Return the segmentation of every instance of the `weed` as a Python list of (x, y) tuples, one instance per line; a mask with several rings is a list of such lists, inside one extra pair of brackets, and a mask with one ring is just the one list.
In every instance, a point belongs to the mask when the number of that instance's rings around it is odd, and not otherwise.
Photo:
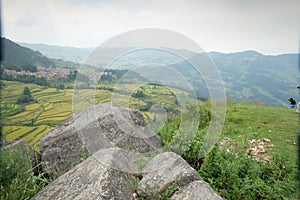
[(14, 150), (10, 148), (2, 148), (0, 152), (0, 199), (7, 200), (24, 199), (28, 199), (35, 195), (36, 193), (48, 183), (48, 179), (44, 175), (42, 172), (37, 175), (36, 176), (34, 172), (38, 166), (32, 167), (30, 160), (31, 156), (30, 153), (22, 154), (20, 149)]
[(173, 194), (179, 190), (179, 185), (176, 183), (173, 184), (165, 189), (165, 191), (160, 195), (159, 199), (162, 200), (169, 200)]
[(86, 154), (81, 157), (80, 158), (80, 162), (82, 162), (88, 159), (91, 155), (91, 153), (88, 153)]
[(227, 199), (273, 199), (296, 198), (299, 191), (297, 180), (297, 170), (296, 166), (288, 161), (286, 161), (282, 158), (278, 157), (273, 158), (272, 163), (267, 164), (262, 162), (258, 162), (249, 158), (240, 150), (238, 154), (234, 153), (229, 153), (222, 150), (216, 145), (215, 147), (204, 160), (203, 164), (199, 172), (203, 179), (209, 183), (221, 196)]

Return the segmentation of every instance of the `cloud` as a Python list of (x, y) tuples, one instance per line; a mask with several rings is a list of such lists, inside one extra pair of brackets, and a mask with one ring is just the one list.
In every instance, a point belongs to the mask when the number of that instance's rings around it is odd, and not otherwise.
[(204, 49), (227, 52), (254, 49), (266, 53), (274, 54), (284, 52), (296, 52), (298, 48), (300, 11), (298, 0), (291, 0), (287, 3), (283, 1), (244, 1), (232, 0), (228, 1), (180, 0), (167, 0), (163, 1), (153, 0), (117, 0), (113, 1), (105, 0), (89, 0), (85, 1), (79, 0), (54, 0), (50, 1), (30, 0), (26, 1), (18, 0), (3, 0), (3, 35), (16, 41), (76, 46), (96, 46), (113, 36), (126, 31), (141, 28), (164, 28), (184, 34), (199, 43)]

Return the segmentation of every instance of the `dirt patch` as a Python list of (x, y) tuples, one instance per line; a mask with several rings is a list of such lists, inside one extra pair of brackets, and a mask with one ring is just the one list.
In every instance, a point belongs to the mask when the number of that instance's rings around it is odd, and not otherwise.
[(248, 141), (248, 144), (251, 146), (247, 149), (246, 154), (247, 155), (253, 159), (259, 161), (259, 162), (263, 162), (270, 163), (272, 158), (271, 156), (267, 154), (268, 150), (272, 148), (275, 145), (273, 144), (272, 144), (270, 139), (266, 138), (262, 138), (264, 139), (253, 139)]
[[(264, 139), (257, 139), (247, 140), (247, 144), (245, 146), (245, 154), (250, 158), (259, 162), (271, 163), (271, 158), (272, 158), (269, 154), (268, 156), (268, 151), (275, 145), (271, 143), (271, 140), (267, 138), (262, 138)], [(228, 137), (222, 139), (219, 145), (221, 150), (222, 149), (226, 151), (226, 152), (230, 152), (235, 154), (237, 155), (236, 151), (239, 151), (239, 146), (237, 142)]]

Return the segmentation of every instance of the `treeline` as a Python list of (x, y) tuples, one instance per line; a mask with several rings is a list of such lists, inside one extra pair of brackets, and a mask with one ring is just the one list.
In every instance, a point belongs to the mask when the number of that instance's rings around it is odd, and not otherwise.
[(38, 71), (36, 66), (30, 65), (26, 65), (16, 66), (8, 65), (10, 66), (5, 66), (5, 69), (12, 70), (14, 70), (18, 72), (23, 71), (21, 70), (32, 72), (36, 72)]
[(16, 81), (24, 83), (32, 83), (42, 86), (51, 86), (51, 84), (43, 77), (36, 77), (28, 75), (20, 75), (15, 77), (11, 76), (13, 75), (5, 74), (6, 73), (2, 74), (1, 79), (3, 80), (12, 81)]

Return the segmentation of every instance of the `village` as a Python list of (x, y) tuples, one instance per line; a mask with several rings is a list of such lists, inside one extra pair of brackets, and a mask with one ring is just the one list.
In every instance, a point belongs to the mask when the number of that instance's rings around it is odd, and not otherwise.
[(38, 66), (37, 68), (37, 72), (33, 72), (25, 71), (24, 70), (20, 71), (4, 69), (4, 74), (10, 75), (14, 78), (16, 78), (23, 75), (32, 76), (38, 78), (44, 78), (48, 81), (53, 81), (57, 82), (64, 78), (68, 77), (68, 76), (73, 70), (61, 68), (47, 67), (42, 66)]

